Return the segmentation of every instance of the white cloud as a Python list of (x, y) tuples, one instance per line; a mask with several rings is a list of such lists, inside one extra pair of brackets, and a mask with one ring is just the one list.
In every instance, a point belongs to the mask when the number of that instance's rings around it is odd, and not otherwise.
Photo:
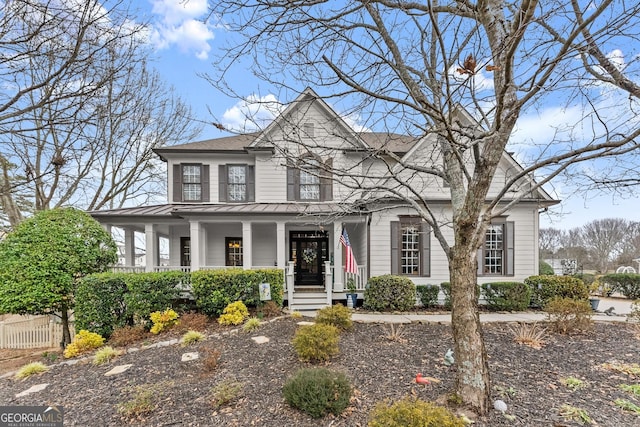
[(213, 27), (208, 21), (204, 20), (208, 11), (208, 5), (206, 0), (150, 0), (153, 6), (152, 13), (158, 16), (158, 20), (154, 25), (151, 40), (158, 49), (165, 49), (176, 45), (182, 52), (195, 54), (198, 59), (207, 59), (211, 49), (209, 42), (214, 38)]
[(250, 132), (265, 128), (284, 108), (284, 107), (272, 93), (263, 97), (256, 95), (251, 95), (245, 100), (239, 101), (232, 107), (226, 110), (223, 115), (223, 124), (226, 129), (242, 132)]

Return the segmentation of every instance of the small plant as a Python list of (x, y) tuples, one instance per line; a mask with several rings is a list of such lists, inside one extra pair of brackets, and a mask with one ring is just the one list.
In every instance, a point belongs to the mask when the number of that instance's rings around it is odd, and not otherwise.
[(100, 347), (104, 344), (105, 339), (97, 333), (90, 332), (86, 330), (81, 330), (75, 337), (72, 343), (67, 346), (63, 354), (65, 358), (72, 358), (84, 353), (89, 352)]
[(195, 331), (204, 332), (207, 330), (210, 320), (208, 316), (204, 314), (200, 313), (185, 313), (181, 315), (177, 324), (174, 328), (177, 332), (182, 333), (189, 331)]
[(341, 304), (336, 304), (336, 305), (325, 307), (317, 311), (316, 322), (318, 323), (332, 325), (344, 331), (353, 329), (352, 314), (350, 309)]
[(570, 376), (570, 377), (560, 379), (561, 383), (572, 391), (577, 390), (584, 387), (585, 385), (584, 381), (581, 380), (575, 377)]
[(206, 372), (211, 372), (215, 371), (218, 366), (221, 355), (220, 351), (216, 349), (205, 349), (203, 352), (202, 362), (203, 368)]
[(605, 363), (601, 366), (605, 369), (621, 373), (634, 377), (640, 377), (640, 365), (636, 363), (629, 364), (623, 363), (613, 362), (611, 363)]
[(242, 396), (244, 385), (243, 383), (230, 379), (224, 379), (211, 390), (211, 401), (214, 408), (218, 408), (227, 405)]
[(408, 339), (404, 338), (404, 333), (405, 333), (403, 324), (397, 324), (391, 323), (387, 326), (383, 326), (385, 333), (385, 338), (391, 341), (402, 343), (406, 343)]
[(589, 330), (592, 326), (593, 322), (591, 318), (592, 314), (591, 306), (587, 300), (579, 300), (568, 298), (552, 298), (544, 307), (544, 311), (547, 312), (549, 319), (555, 331), (564, 334)]
[(219, 324), (224, 325), (238, 325), (242, 324), (249, 315), (248, 309), (242, 301), (237, 301), (227, 305), (224, 309), (222, 314), (218, 320)]
[(636, 396), (640, 396), (640, 384), (635, 384), (631, 385), (625, 384), (620, 384), (619, 388), (624, 391), (632, 394)]
[(131, 399), (118, 405), (118, 412), (126, 418), (134, 419), (153, 412), (157, 406), (158, 392), (157, 387), (152, 387), (148, 385), (143, 386), (137, 386), (134, 390), (134, 394)]
[(357, 293), (356, 292), (356, 284), (354, 279), (352, 278), (348, 278), (347, 281), (346, 286), (348, 293), (353, 294)]
[(253, 331), (257, 329), (261, 326), (261, 321), (256, 317), (252, 317), (247, 320), (243, 326), (243, 331), (245, 332), (249, 332)]
[(304, 316), (298, 311), (294, 311), (290, 313), (290, 316), (294, 319), (300, 319)]
[(188, 331), (182, 336), (181, 341), (182, 346), (187, 346), (201, 341), (205, 339), (205, 335), (202, 333), (198, 331), (191, 330), (189, 331)]
[(162, 312), (158, 311), (150, 313), (150, 318), (153, 323), (153, 325), (149, 331), (154, 334), (158, 334), (171, 328), (177, 324), (179, 316), (173, 309), (167, 309)]
[(292, 341), (293, 346), (300, 360), (312, 362), (326, 361), (339, 352), (338, 341), (339, 343), (339, 332), (336, 326), (317, 323), (312, 325), (306, 325), (299, 328), (296, 332)]
[(560, 408), (559, 414), (567, 421), (575, 421), (581, 424), (592, 424), (592, 419), (588, 414), (586, 410), (573, 406), (567, 404), (563, 404)]
[(517, 390), (511, 386), (507, 388), (508, 387), (499, 386), (495, 386), (495, 388), (497, 392), (501, 397), (505, 398), (509, 398), (511, 399), (515, 397), (517, 393)]
[(626, 399), (617, 399), (614, 401), (615, 405), (624, 410), (632, 412), (638, 415), (640, 415), (640, 406), (639, 406), (632, 402)]
[(24, 379), (36, 374), (39, 374), (48, 371), (49, 368), (41, 362), (32, 362), (20, 368), (15, 375), (15, 378), (20, 379)]
[(636, 322), (640, 322), (640, 299), (636, 299), (638, 300), (634, 300), (631, 306), (631, 312), (627, 315), (628, 317), (628, 321)]
[(537, 322), (532, 324), (524, 323), (519, 323), (516, 325), (509, 327), (513, 335), (516, 342), (536, 349), (540, 349), (544, 346), (547, 332), (546, 328), (540, 327)]
[(429, 402), (407, 397), (394, 403), (384, 402), (378, 403), (371, 412), (369, 418), (368, 427), (465, 427), (464, 421), (456, 416), (449, 410)]
[(109, 339), (109, 343), (113, 346), (118, 347), (125, 347), (142, 341), (146, 338), (148, 334), (144, 326), (140, 325), (135, 326), (127, 326), (115, 329), (111, 335)]
[(463, 401), (462, 397), (457, 393), (454, 392), (447, 395), (446, 398), (448, 404), (453, 406), (457, 406), (462, 405)]
[(45, 351), (42, 355), (43, 358), (50, 363), (54, 363), (58, 358), (59, 357), (59, 353), (54, 351), (52, 352)]
[(120, 351), (116, 350), (110, 346), (105, 346), (100, 349), (95, 353), (93, 361), (93, 365), (100, 365), (106, 363), (110, 361), (121, 354)]
[(263, 316), (267, 318), (271, 318), (279, 316), (282, 314), (282, 310), (280, 306), (273, 301), (267, 301), (265, 304), (260, 307), (260, 311), (259, 311)]
[(352, 393), (352, 389), (348, 379), (343, 373), (333, 372), (325, 368), (305, 368), (299, 370), (290, 378), (286, 382), (283, 388), (284, 398), (289, 405), (302, 411), (314, 418), (320, 418), (328, 413), (339, 415), (348, 407)]

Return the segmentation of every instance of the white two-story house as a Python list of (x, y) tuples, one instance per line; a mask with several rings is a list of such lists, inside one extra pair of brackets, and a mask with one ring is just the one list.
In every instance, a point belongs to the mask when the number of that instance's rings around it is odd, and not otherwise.
[[(156, 154), (167, 164), (168, 204), (90, 212), (104, 227), (118, 227), (124, 230), (126, 267), (134, 267), (134, 233), (143, 233), (146, 244), (145, 270), (150, 271), (177, 269), (190, 270), (233, 267), (251, 268), (278, 267), (288, 274), (286, 299), (298, 301), (305, 297), (316, 303), (342, 299), (347, 278), (354, 278), (361, 293), (369, 277), (392, 273), (409, 276), (416, 284), (438, 284), (449, 279), (447, 258), (427, 223), (421, 220), (413, 209), (388, 195), (377, 197), (375, 187), (393, 185), (386, 176), (395, 163), (441, 162), (435, 142), (429, 136), (419, 139), (402, 135), (370, 132), (356, 133), (312, 89), (307, 89), (261, 132), (233, 136), (155, 149)], [(520, 280), (538, 273), (538, 216), (541, 209), (558, 202), (541, 189), (534, 189), (493, 222), (487, 231), (485, 244), (478, 253), (478, 282)], [(449, 190), (441, 178), (410, 174), (411, 189), (424, 196), (433, 212), (445, 222), (451, 214)], [(506, 179), (522, 169), (508, 153), (504, 153), (490, 197), (502, 189)], [(340, 239), (344, 228), (347, 232), (357, 265), (357, 273), (345, 273), (345, 248)], [(162, 237), (169, 247), (169, 267), (159, 267), (159, 242)], [(463, 111), (460, 120), (473, 121)], [(452, 231), (444, 227), (443, 233), (452, 236)]]

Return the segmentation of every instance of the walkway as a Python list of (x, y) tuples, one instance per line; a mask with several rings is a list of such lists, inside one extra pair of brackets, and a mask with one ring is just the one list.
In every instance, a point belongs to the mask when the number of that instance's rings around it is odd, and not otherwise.
[[(409, 323), (413, 322), (432, 323), (451, 323), (451, 313), (437, 314), (401, 314), (379, 313), (360, 313), (357, 311), (352, 314), (352, 321), (367, 323)], [(594, 321), (623, 322), (627, 321), (626, 315), (630, 313), (632, 301), (627, 299), (613, 298), (601, 298), (597, 312), (592, 317)], [(517, 312), (509, 313), (505, 312), (489, 313), (482, 312), (480, 315), (481, 322), (525, 322), (530, 323), (547, 320), (547, 315), (542, 312)], [(315, 317), (316, 312), (303, 312), (304, 316)], [(608, 315), (603, 312), (609, 309), (613, 307), (613, 315)]]

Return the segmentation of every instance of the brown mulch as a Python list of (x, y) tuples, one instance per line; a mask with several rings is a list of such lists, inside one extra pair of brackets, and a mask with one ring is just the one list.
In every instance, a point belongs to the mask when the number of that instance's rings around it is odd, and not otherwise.
[[(324, 366), (346, 373), (355, 389), (352, 405), (339, 417), (330, 416), (317, 420), (287, 406), (282, 395), (283, 384), (298, 368), (310, 366), (297, 360), (291, 341), (297, 326), (293, 318), (280, 318), (265, 324), (255, 332), (212, 336), (205, 341), (190, 347), (173, 346), (142, 350), (124, 355), (105, 365), (95, 366), (87, 361), (71, 366), (56, 364), (48, 372), (21, 381), (12, 377), (0, 379), (0, 405), (63, 405), (65, 412), (65, 426), (117, 426), (121, 425), (176, 426), (366, 426), (368, 414), (376, 402), (386, 399), (395, 400), (408, 395), (443, 403), (452, 389), (455, 372), (443, 364), (443, 356), (452, 343), (451, 326), (436, 324), (412, 324), (401, 327), (402, 338), (398, 340), (388, 340), (389, 327), (378, 324), (355, 324), (355, 330), (341, 334), (340, 354)], [(559, 413), (560, 406), (566, 404), (585, 410), (597, 426), (640, 426), (640, 416), (619, 408), (612, 402), (620, 397), (640, 405), (640, 398), (619, 389), (619, 384), (639, 384), (640, 379), (602, 368), (607, 362), (640, 363), (640, 342), (635, 325), (617, 323), (595, 324), (593, 331), (580, 335), (549, 335), (545, 346), (538, 350), (514, 342), (513, 334), (506, 324), (485, 324), (484, 329), (493, 385), (492, 399), (503, 399), (508, 405), (507, 415), (516, 417), (512, 421), (493, 409), (486, 417), (477, 418), (474, 426), (581, 426), (578, 421), (565, 420)], [(118, 407), (134, 398), (138, 386), (153, 391), (152, 412), (128, 419), (118, 412)], [(241, 396), (222, 408), (213, 408), (211, 390), (224, 379), (234, 379), (244, 384)], [(218, 367), (210, 373), (205, 370), (202, 360), (180, 362), (182, 353), (198, 351), (204, 356), (212, 348), (221, 352)], [(425, 386), (416, 384), (413, 380), (418, 372), (442, 381)], [(16, 394), (40, 383), (48, 383), (46, 390), (19, 398)], [(574, 376), (584, 381), (584, 387), (572, 391), (561, 380)], [(109, 378), (103, 374), (121, 364), (134, 364), (127, 372)], [(271, 340), (265, 344), (257, 344), (250, 338), (263, 334)]]

